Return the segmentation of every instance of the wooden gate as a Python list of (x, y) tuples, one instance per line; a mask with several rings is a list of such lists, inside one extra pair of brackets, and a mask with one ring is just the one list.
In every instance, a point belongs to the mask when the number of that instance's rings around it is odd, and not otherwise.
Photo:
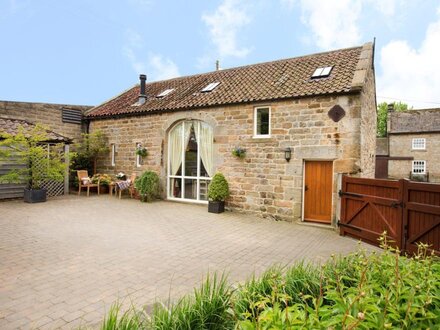
[(378, 239), (385, 230), (389, 240), (393, 241), (395, 246), (406, 252), (413, 253), (417, 250), (416, 242), (421, 242), (429, 244), (431, 249), (440, 255), (440, 185), (414, 182), (403, 179), (398, 181), (357, 178), (344, 176), (342, 181), (341, 200), (341, 218), (339, 222), (341, 235), (349, 235), (373, 244), (379, 245)]

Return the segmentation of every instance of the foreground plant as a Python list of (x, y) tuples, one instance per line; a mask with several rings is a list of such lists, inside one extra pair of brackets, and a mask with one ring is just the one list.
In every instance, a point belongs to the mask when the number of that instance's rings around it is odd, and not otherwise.
[[(227, 283), (225, 277), (208, 277), (200, 289), (194, 291), (193, 295), (187, 296), (170, 306), (157, 305), (152, 314), (141, 322), (140, 328), (153, 329), (239, 329), (247, 330), (280, 329), (437, 329), (440, 322), (440, 263), (437, 257), (427, 254), (428, 247), (420, 243), (418, 253), (411, 257), (401, 256), (399, 251), (389, 246), (384, 234), (382, 240), (383, 253), (369, 253), (363, 250), (346, 256), (334, 256), (322, 266), (300, 262), (288, 268), (277, 266), (272, 267), (259, 277), (253, 277), (233, 291)], [(129, 329), (123, 327), (128, 321), (121, 322), (121, 328), (104, 328), (105, 329)]]

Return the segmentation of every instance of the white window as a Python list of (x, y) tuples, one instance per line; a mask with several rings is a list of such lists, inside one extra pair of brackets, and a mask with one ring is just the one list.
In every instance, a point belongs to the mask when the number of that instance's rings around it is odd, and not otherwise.
[(254, 137), (270, 137), (271, 131), (271, 111), (270, 107), (257, 107), (254, 111)]
[(111, 166), (115, 166), (115, 158), (116, 148), (115, 144), (111, 144)]
[[(141, 165), (141, 156), (136, 153), (136, 167), (140, 167)], [(141, 143), (136, 143), (136, 151), (141, 148)]]
[(172, 92), (174, 91), (174, 87), (173, 89), (167, 89), (163, 91), (159, 94), (158, 93), (157, 98), (162, 98), (166, 96)]
[(412, 173), (415, 174), (426, 174), (426, 161), (424, 160), (414, 160), (412, 164)]
[(425, 150), (426, 148), (426, 139), (424, 138), (413, 138), (412, 141), (412, 149), (415, 150)]
[(209, 84), (201, 90), (201, 92), (206, 93), (206, 92), (210, 92), (216, 88), (220, 83), (221, 82), (214, 82)]
[(312, 78), (320, 78), (327, 77), (329, 76), (331, 72), (333, 67), (332, 66), (328, 66), (326, 67), (321, 67), (316, 69), (312, 75)]
[(203, 122), (195, 120), (186, 120), (179, 123), (172, 128), (169, 133), (168, 144), (168, 167), (167, 194), (169, 199), (176, 199), (182, 201), (190, 201), (203, 203), (207, 203), (208, 199), (207, 193), (209, 184), (214, 173), (214, 137), (212, 128), (207, 124)]

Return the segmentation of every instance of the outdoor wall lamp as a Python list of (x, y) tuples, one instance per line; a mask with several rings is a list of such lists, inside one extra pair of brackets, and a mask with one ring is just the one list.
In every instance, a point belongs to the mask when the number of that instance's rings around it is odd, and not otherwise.
[(289, 162), (291, 158), (291, 149), (292, 148), (288, 147), (284, 149), (284, 155), (287, 162)]

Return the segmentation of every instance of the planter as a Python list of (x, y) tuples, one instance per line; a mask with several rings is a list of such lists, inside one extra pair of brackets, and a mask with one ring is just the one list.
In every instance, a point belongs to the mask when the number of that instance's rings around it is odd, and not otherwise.
[(104, 194), (108, 194), (109, 192), (109, 186), (107, 185), (100, 185), (100, 193)]
[(24, 189), (24, 201), (28, 203), (32, 203), (45, 202), (46, 200), (47, 194), (47, 190), (45, 189)]
[(209, 201), (208, 206), (208, 212), (211, 213), (220, 213), (224, 212), (224, 208), (225, 202), (223, 201)]

